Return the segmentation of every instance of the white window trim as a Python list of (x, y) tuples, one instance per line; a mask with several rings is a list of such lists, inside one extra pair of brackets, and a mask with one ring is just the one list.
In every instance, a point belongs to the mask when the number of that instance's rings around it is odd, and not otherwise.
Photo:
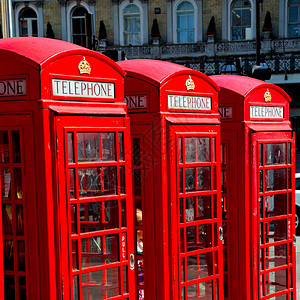
[(120, 36), (120, 44), (121, 46), (125, 46), (124, 43), (124, 34), (123, 36), (124, 28), (124, 24), (123, 11), (126, 6), (130, 4), (134, 4), (135, 5), (139, 8), (140, 12), (140, 20), (141, 38), (141, 45), (143, 45), (144, 37), (145, 33), (144, 26), (145, 22), (144, 17), (144, 11), (142, 3), (139, 1), (134, 0), (133, 2), (126, 0), (119, 6), (119, 12)]
[(196, 40), (198, 36), (198, 25), (197, 27), (198, 21), (198, 8), (196, 2), (193, 0), (176, 0), (173, 6), (173, 29), (174, 27), (173, 34), (173, 40), (176, 45), (177, 43), (177, 18), (176, 14), (178, 5), (182, 2), (186, 1), (191, 3), (193, 5), (194, 9), (194, 42), (192, 43), (196, 43)]
[[(253, 0), (249, 0), (251, 4), (251, 12), (252, 10), (251, 17), (251, 36), (250, 40), (253, 40), (255, 37), (255, 20), (256, 8), (255, 4)], [(231, 18), (232, 20), (231, 13), (231, 9), (232, 3), (236, 0), (232, 0), (228, 1), (228, 8), (227, 6), (229, 19), (228, 22), (228, 40), (231, 41), (232, 41), (231, 30)], [(245, 41), (250, 41), (248, 40), (242, 40)]]
[[(86, 9), (89, 14), (93, 13), (92, 12), (89, 5), (85, 2), (81, 1), (78, 5), (77, 2), (72, 2), (68, 4), (67, 11), (67, 41), (69, 42), (73, 42), (72, 39), (72, 18), (72, 14), (75, 8), (81, 6)], [(92, 27), (94, 27), (94, 24), (92, 24)], [(94, 23), (94, 20), (93, 21)]]
[(288, 38), (288, 24), (289, 18), (288, 14), (289, 8), (289, 0), (285, 0), (284, 7), (284, 18), (283, 22), (284, 26), (284, 37), (287, 38)]
[(21, 12), (24, 8), (30, 8), (34, 10), (37, 16), (38, 35), (39, 37), (42, 36), (43, 36), (43, 28), (40, 28), (40, 24), (39, 20), (41, 17), (39, 14), (37, 6), (34, 4), (31, 3), (27, 6), (24, 5), (26, 4), (21, 4), (17, 5), (16, 9), (15, 10), (15, 20), (16, 36), (19, 37), (20, 35), (20, 26), (19, 19)]

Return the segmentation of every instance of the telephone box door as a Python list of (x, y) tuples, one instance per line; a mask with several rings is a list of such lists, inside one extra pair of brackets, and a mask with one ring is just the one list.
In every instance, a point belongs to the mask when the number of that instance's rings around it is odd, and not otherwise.
[(252, 210), (253, 214), (252, 231), (253, 267), (253, 272), (254, 292), (253, 299), (267, 299), (275, 297), (279, 299), (296, 299), (295, 282), (296, 268), (295, 221), (295, 213), (294, 184), (295, 172), (294, 161), (295, 145), (290, 132), (269, 132), (267, 133), (252, 133), (252, 144), (253, 150), (251, 179), (254, 185), (252, 189)]
[(173, 299), (187, 300), (192, 299), (223, 299), (222, 225), (220, 190), (220, 144), (218, 132), (219, 126), (183, 125), (170, 126), (171, 137), (169, 146), (171, 151), (170, 160), (172, 181), (170, 185), (171, 202), (172, 244), (171, 262), (172, 266)]
[(128, 128), (128, 120), (122, 117), (65, 117), (56, 117), (58, 168), (59, 202), (57, 207), (60, 218), (60, 227), (59, 231), (61, 243), (60, 248), (62, 280), (63, 291), (65, 299), (134, 299), (134, 263), (132, 218), (131, 181), (129, 170), (131, 161), (130, 152), (124, 149), (130, 149), (130, 136)]

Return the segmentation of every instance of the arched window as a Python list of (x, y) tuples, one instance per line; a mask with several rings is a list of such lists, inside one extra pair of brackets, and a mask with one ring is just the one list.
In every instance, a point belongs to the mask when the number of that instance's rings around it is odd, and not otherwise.
[(36, 13), (33, 9), (29, 8), (26, 8), (22, 10), (19, 16), (19, 30), (20, 36), (26, 37), (29, 36), (38, 36), (38, 28), (37, 17)]
[(289, 1), (288, 14), (288, 37), (291, 38), (296, 38), (300, 37), (300, 0), (291, 0)]
[(80, 6), (74, 9), (72, 15), (72, 42), (78, 45), (80, 45), (84, 47), (88, 47), (89, 45), (90, 40), (91, 36), (91, 19), (90, 15), (85, 8), (84, 8)]
[(250, 1), (240, 0), (235, 0), (237, 1), (233, 1), (231, 8), (231, 39), (234, 40), (248, 40), (252, 38), (251, 21), (251, 5)]
[(124, 45), (141, 45), (141, 14), (140, 10), (138, 6), (134, 4), (129, 4), (124, 8), (122, 13), (123, 17), (123, 41)]
[(194, 11), (194, 7), (192, 3), (187, 1), (180, 2), (176, 9), (176, 23), (177, 39), (177, 43), (194, 43), (195, 41), (195, 24)]

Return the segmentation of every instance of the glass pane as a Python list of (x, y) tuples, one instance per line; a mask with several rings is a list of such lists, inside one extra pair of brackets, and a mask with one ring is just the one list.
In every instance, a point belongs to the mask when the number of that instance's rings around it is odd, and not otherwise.
[(191, 285), (190, 284), (187, 288), (188, 292), (188, 299), (202, 299), (200, 298), (207, 299), (213, 299), (213, 281), (208, 281), (199, 283)]
[(194, 191), (195, 189), (195, 168), (186, 168), (185, 171), (185, 190), (188, 191)]
[(287, 223), (286, 219), (281, 219), (277, 220), (271, 221), (265, 223), (265, 236), (266, 234), (265, 240), (266, 238), (266, 243), (271, 243), (279, 241), (286, 240), (287, 238)]
[(12, 205), (10, 204), (3, 204), (2, 207), (2, 220), (3, 234), (6, 235), (12, 235), (12, 217), (13, 219), (12, 212)]
[(211, 190), (211, 168), (209, 167), (198, 167), (197, 170), (197, 189), (200, 190)]
[(11, 195), (11, 179), (10, 168), (1, 168), (1, 193), (2, 199), (10, 199)]
[(128, 293), (128, 269), (127, 271), (128, 267), (127, 266), (123, 266), (123, 294)]
[(286, 143), (268, 143), (270, 144), (265, 144), (265, 164), (267, 165), (286, 164), (287, 160)]
[(134, 138), (133, 141), (133, 164), (136, 166), (140, 165), (141, 161), (140, 163), (140, 153), (141, 155), (140, 150), (141, 150), (140, 147), (140, 139), (138, 138)]
[(211, 160), (210, 142), (210, 138), (206, 137), (202, 137), (204, 138), (197, 138), (196, 142), (197, 146), (197, 161), (200, 162), (210, 162)]
[(179, 168), (179, 193), (182, 193), (183, 189), (183, 168)]
[(111, 229), (119, 228), (119, 211), (118, 200), (109, 200), (111, 201), (99, 202), (89, 202), (80, 204), (80, 229), (82, 233), (86, 232), (90, 232)]
[(291, 143), (288, 143), (288, 163), (291, 164)]
[(14, 168), (14, 176), (15, 194), (15, 199), (18, 200), (22, 200), (23, 198), (22, 181), (22, 175), (21, 168)]
[(115, 133), (111, 133), (107, 132), (109, 133), (101, 133), (102, 152), (102, 156), (100, 152), (100, 157), (102, 161), (114, 161), (116, 160), (115, 139)]
[(9, 161), (9, 146), (8, 135), (8, 131), (0, 131), (0, 163), (10, 162)]
[(21, 240), (19, 240), (18, 242), (17, 240), (18, 246), (18, 271), (25, 271), (26, 267), (25, 266), (25, 241)]
[(23, 205), (16, 205), (16, 225), (17, 235), (20, 236), (24, 236), (24, 227), (23, 210)]
[(78, 296), (79, 291), (78, 290), (78, 285), (79, 277), (78, 275), (74, 275), (73, 278), (73, 300), (77, 300), (79, 299)]
[(135, 169), (134, 172), (134, 195), (136, 196), (140, 196), (141, 194), (141, 169)]
[(142, 226), (142, 218), (143, 220), (142, 216), (143, 218), (142, 213), (142, 204), (141, 200), (135, 200), (136, 214), (136, 225)]
[(81, 256), (82, 268), (86, 268), (110, 263), (119, 261), (119, 238), (118, 234), (113, 234), (109, 235), (101, 236), (97, 236), (86, 238), (81, 238)]
[[(205, 195), (203, 196), (198, 196), (198, 205), (197, 216), (197, 220), (207, 219), (211, 219), (211, 196), (209, 195)], [(215, 194), (214, 196), (216, 196)]]
[(88, 197), (92, 197), (106, 195), (117, 195), (117, 171), (116, 167), (103, 167), (101, 168), (78, 168), (79, 186), (79, 193), (82, 198)]
[(213, 253), (209, 252), (207, 253), (190, 256), (187, 257), (187, 280), (189, 281), (213, 275), (213, 271), (212, 268), (213, 264), (212, 259), (212, 254)]
[(126, 191), (125, 176), (125, 166), (121, 166), (119, 167), (120, 173), (120, 194), (124, 195), (125, 193), (126, 195)]
[(69, 185), (70, 195), (70, 199), (75, 199), (76, 197), (75, 180), (75, 169), (69, 169)]
[(4, 278), (5, 292), (4, 290), (5, 298), (6, 299), (14, 300), (15, 298), (15, 281), (14, 276), (10, 275), (5, 275)]
[(71, 204), (70, 206), (71, 222), (71, 234), (77, 234), (77, 206), (75, 204)]
[(21, 156), (20, 139), (20, 132), (16, 130), (17, 131), (12, 131), (12, 135), (13, 151), (13, 159), (14, 163), (20, 163), (21, 161)]
[(183, 160), (182, 151), (182, 138), (178, 138), (178, 155), (179, 163), (182, 163), (183, 162), (182, 158)]
[(287, 189), (287, 170), (285, 169), (271, 169), (264, 172), (266, 172), (265, 191), (280, 190)]
[(266, 196), (265, 199), (266, 199), (265, 206), (265, 217), (273, 217), (287, 214), (287, 194), (276, 194), (278, 195), (274, 195)]
[(72, 268), (73, 270), (77, 270), (79, 269), (78, 264), (78, 241), (76, 240), (72, 240)]
[(123, 132), (119, 132), (118, 134), (119, 138), (119, 159), (120, 161), (124, 161), (124, 136)]
[(212, 247), (212, 228), (211, 224), (204, 224), (202, 225), (187, 227), (186, 230), (187, 252), (191, 251)]
[(20, 299), (25, 300), (26, 300), (26, 277), (24, 276), (19, 276), (19, 291)]
[(259, 165), (262, 166), (263, 166), (263, 144), (259, 144)]
[(74, 161), (74, 134), (73, 132), (69, 132), (67, 133), (68, 143), (68, 161), (69, 163), (73, 163)]
[(14, 247), (13, 240), (3, 239), (3, 256), (4, 266), (4, 270), (9, 270), (13, 271), (14, 269)]
[(144, 285), (144, 268), (143, 259), (138, 259), (137, 262), (137, 284), (140, 285)]
[(212, 138), (213, 144), (213, 150), (212, 148), (213, 152), (213, 162), (216, 162), (216, 138), (214, 137)]
[(120, 295), (119, 276), (119, 268), (113, 268), (109, 269), (101, 270), (82, 274), (82, 282), (83, 288), (82, 286), (83, 299), (90, 299), (94, 300), (101, 299), (105, 299), (116, 296)]
[(196, 144), (196, 139), (194, 138), (185, 138), (185, 162), (195, 162)]
[(282, 269), (284, 270), (274, 271), (266, 274), (266, 291), (267, 295), (286, 290), (288, 288), (287, 279), (287, 269)]
[(136, 235), (137, 247), (136, 251), (138, 255), (143, 255), (143, 231), (141, 230), (137, 230)]
[(126, 199), (122, 199), (121, 202), (121, 227), (127, 227), (126, 212)]
[(287, 264), (287, 244), (284, 244), (280, 245), (273, 246), (266, 248), (266, 269), (271, 269), (276, 267), (283, 266)]

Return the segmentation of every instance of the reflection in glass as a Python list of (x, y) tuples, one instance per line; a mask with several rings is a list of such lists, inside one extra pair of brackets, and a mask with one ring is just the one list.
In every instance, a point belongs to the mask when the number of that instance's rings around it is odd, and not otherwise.
[(185, 269), (186, 271), (185, 263), (185, 259), (183, 256), (181, 259), (181, 282), (185, 282), (186, 281), (185, 278)]
[(178, 184), (179, 186), (179, 193), (182, 193), (183, 189), (183, 168), (179, 168), (179, 180), (178, 178), (179, 184)]
[(212, 254), (213, 253), (209, 252), (207, 253), (189, 256), (187, 258), (187, 280), (189, 281), (202, 278), (213, 275), (213, 271), (212, 268), (213, 264), (212, 259)]
[(118, 134), (119, 140), (119, 159), (120, 161), (124, 161), (124, 134), (123, 132), (119, 132)]
[(122, 199), (121, 202), (121, 227), (127, 227), (126, 210), (126, 199)]
[(207, 137), (196, 138), (197, 144), (197, 162), (210, 162), (211, 160), (211, 150), (210, 139), (211, 138)]
[(136, 251), (138, 255), (143, 255), (143, 231), (141, 230), (137, 230), (136, 233), (137, 248)]
[(118, 234), (109, 234), (111, 235), (99, 236), (95, 236), (87, 238), (81, 238), (81, 256), (82, 268), (86, 268), (110, 263), (119, 261), (119, 239)]
[(182, 152), (182, 138), (178, 138), (178, 157), (179, 163), (182, 163), (183, 162), (182, 157), (183, 159)]
[(195, 138), (191, 138), (193, 137), (189, 138), (185, 138), (185, 162), (195, 162), (195, 155), (196, 151)]
[(26, 300), (26, 277), (24, 276), (19, 276), (19, 293), (20, 299), (24, 300), (22, 299)]
[(291, 164), (291, 144), (289, 141), (288, 146), (288, 163)]
[(126, 166), (122, 165), (118, 168), (120, 168), (120, 194), (124, 195), (125, 193), (126, 195), (126, 191), (125, 176), (125, 167)]
[(9, 162), (9, 144), (8, 135), (8, 131), (0, 131), (0, 163), (5, 163)]
[(213, 288), (213, 282), (211, 281), (204, 281), (206, 282), (202, 282), (195, 284), (190, 285), (187, 287), (188, 293), (188, 299), (202, 299), (200, 298), (207, 299), (214, 299), (212, 298), (213, 296), (212, 292)]
[(140, 138), (133, 138), (133, 164), (136, 166), (140, 165), (141, 163), (140, 159), (141, 155), (140, 142)]
[[(119, 267), (109, 269), (96, 271), (82, 274), (82, 286), (83, 299), (105, 299), (113, 297), (120, 295), (119, 276), (120, 276)], [(107, 288), (108, 284), (110, 287), (109, 289)]]
[(10, 196), (11, 188), (11, 179), (10, 168), (1, 168), (1, 195), (2, 199), (10, 199), (11, 195)]
[(72, 268), (73, 270), (77, 270), (79, 269), (78, 264), (78, 240), (72, 240)]
[(197, 167), (197, 189), (200, 190), (210, 190), (211, 188), (211, 168), (209, 167)]
[(127, 266), (123, 266), (123, 294), (128, 293), (128, 272), (127, 268), (128, 268)]
[(20, 138), (20, 131), (16, 130), (14, 131), (12, 131), (12, 136), (13, 154), (13, 159), (14, 163), (20, 163), (21, 161), (21, 155)]
[(286, 159), (287, 155), (286, 148), (286, 143), (267, 143), (269, 144), (265, 144), (265, 164), (267, 165), (286, 164), (287, 160)]
[(277, 194), (273, 195), (265, 196), (265, 217), (273, 217), (287, 214), (287, 194)]
[(283, 270), (275, 271), (271, 272), (266, 274), (266, 294), (269, 295), (273, 294), (274, 293), (283, 291), (287, 289), (288, 288), (287, 279), (287, 269), (281, 269)]
[(2, 224), (3, 234), (6, 235), (11, 235), (12, 233), (12, 220), (13, 216), (12, 215), (12, 205), (10, 204), (2, 204)]
[(92, 197), (106, 195), (117, 195), (117, 171), (116, 167), (103, 167), (101, 168), (79, 168), (78, 171), (79, 189), (79, 193), (82, 198), (87, 197)]
[(15, 298), (15, 279), (13, 275), (6, 275), (4, 276), (5, 288), (5, 299), (10, 299), (14, 300)]
[(75, 169), (69, 169), (69, 185), (70, 195), (70, 199), (74, 199), (76, 198), (75, 181)]
[(136, 211), (136, 225), (141, 226), (142, 226), (143, 215), (142, 214), (142, 204), (141, 200), (137, 200), (135, 201)]
[(79, 275), (74, 275), (73, 278), (73, 300), (77, 300), (79, 299), (78, 296), (78, 290), (79, 286), (78, 288)]
[(25, 241), (23, 240), (19, 240), (17, 241), (18, 249), (18, 255), (17, 253), (18, 261), (18, 271), (24, 271), (26, 270), (25, 259)]
[(118, 200), (108, 200), (110, 201), (98, 202), (89, 202), (80, 204), (80, 228), (81, 232), (90, 232), (108, 229), (112, 229), (119, 228), (119, 221), (118, 217), (119, 215), (119, 211)]
[(73, 132), (69, 132), (67, 133), (68, 143), (68, 161), (69, 163), (73, 163), (74, 161), (74, 134)]
[(269, 191), (274, 190), (272, 191), (287, 189), (287, 170), (285, 169), (268, 169), (270, 170), (265, 170), (266, 174), (265, 189), (267, 191)]
[(285, 244), (281, 244), (283, 245), (277, 245), (266, 248), (266, 259), (265, 264), (266, 262), (266, 269), (271, 269), (276, 267), (283, 266), (287, 264), (287, 245)]
[(216, 138), (214, 137), (212, 138), (213, 144), (213, 150), (212, 148), (213, 152), (213, 162), (216, 162)]
[(259, 144), (259, 165), (262, 166), (263, 166), (263, 144)]
[(141, 286), (142, 285), (144, 285), (144, 266), (143, 259), (138, 259), (137, 262), (137, 284)]
[(271, 243), (279, 241), (286, 240), (287, 238), (287, 223), (286, 219), (280, 219), (271, 221), (265, 223), (265, 227), (266, 243)]
[(14, 245), (13, 240), (3, 239), (3, 254), (4, 270), (14, 270)]
[(135, 169), (134, 172), (134, 195), (136, 196), (140, 196), (141, 194), (141, 169)]
[(15, 166), (14, 171), (14, 176), (15, 194), (15, 199), (18, 200), (22, 200), (23, 198), (22, 181), (22, 177), (21, 168), (16, 168)]
[[(198, 196), (198, 202), (197, 219), (199, 220), (206, 219), (210, 219), (211, 217), (211, 196), (209, 195), (205, 195), (201, 196)], [(216, 196), (215, 194), (214, 196)]]
[(75, 204), (71, 204), (70, 207), (71, 223), (71, 234), (77, 234), (77, 206)]
[(17, 224), (16, 229), (18, 237), (19, 236), (24, 236), (24, 227), (23, 210), (23, 205), (21, 204), (17, 205), (16, 206), (16, 218)]

